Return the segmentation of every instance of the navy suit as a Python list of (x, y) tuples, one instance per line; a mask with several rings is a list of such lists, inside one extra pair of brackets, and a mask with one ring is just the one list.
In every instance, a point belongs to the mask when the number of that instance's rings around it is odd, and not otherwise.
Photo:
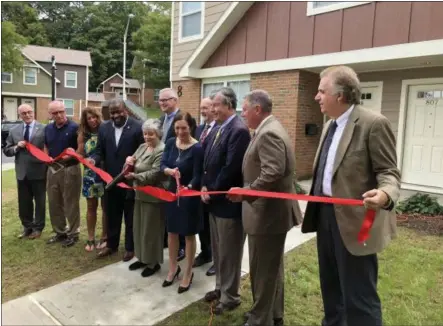
[[(115, 130), (112, 122), (105, 123), (100, 126), (98, 134), (98, 142), (95, 154), (90, 157), (95, 161), (97, 166), (101, 165), (105, 171), (114, 177), (121, 173), (127, 157), (133, 155), (140, 145), (144, 142), (142, 130), (140, 122), (128, 116), (127, 122), (123, 129), (118, 145), (116, 145)], [(105, 192), (105, 209), (108, 217), (107, 242), (107, 247), (116, 251), (119, 245), (122, 219), (123, 213), (125, 221), (125, 249), (130, 252), (134, 252), (133, 235), (133, 211), (135, 194), (133, 190), (127, 190), (116, 186)]]

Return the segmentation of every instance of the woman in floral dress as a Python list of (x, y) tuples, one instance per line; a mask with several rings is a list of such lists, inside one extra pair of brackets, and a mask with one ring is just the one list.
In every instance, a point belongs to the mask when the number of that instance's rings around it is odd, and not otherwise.
[[(97, 248), (101, 249), (106, 247), (106, 243), (107, 237), (106, 232), (107, 228), (106, 225), (107, 219), (104, 208), (104, 183), (100, 177), (94, 172), (88, 168), (84, 167), (83, 185), (82, 192), (87, 202), (87, 223), (88, 239), (86, 243), (85, 250), (89, 252), (93, 251), (96, 246), (95, 237), (95, 233), (97, 218), (97, 211), (99, 198), (101, 198), (102, 216), (102, 235), (97, 247)], [(98, 131), (99, 127), (102, 122), (102, 117), (100, 112), (96, 109), (88, 107), (82, 110), (78, 139), (78, 153), (86, 158), (90, 157), (96, 150), (98, 139)]]

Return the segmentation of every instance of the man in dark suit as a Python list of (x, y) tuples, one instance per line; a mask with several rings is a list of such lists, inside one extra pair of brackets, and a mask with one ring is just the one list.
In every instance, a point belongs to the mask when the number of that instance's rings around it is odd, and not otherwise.
[[(205, 122), (196, 128), (195, 138), (203, 145), (208, 137), (214, 129), (216, 125), (216, 122), (214, 118), (215, 113), (212, 104), (212, 100), (209, 98), (205, 98), (201, 100), (200, 109), (201, 114)], [(201, 250), (200, 254), (196, 258), (194, 263), (194, 267), (198, 267), (203, 265), (212, 261), (212, 255), (210, 235), (209, 215), (208, 206), (207, 204), (203, 204), (203, 208), (204, 228), (199, 234)], [(213, 264), (206, 273), (207, 276), (215, 275), (215, 267)]]
[[(219, 125), (213, 131), (203, 145), (205, 150), (202, 183), (202, 191), (225, 191), (233, 187), (239, 187), (243, 185), (242, 170), (243, 157), (250, 141), (250, 133), (243, 121), (236, 114), (237, 100), (236, 95), (230, 87), (223, 87), (214, 95), (212, 103), (215, 111), (215, 119)], [(245, 237), (242, 222), (241, 203), (234, 203), (228, 200), (225, 195), (218, 195), (214, 196), (202, 195), (202, 201), (207, 204), (210, 215), (210, 224), (212, 251), (216, 274), (216, 281), (215, 290), (208, 292), (205, 296), (205, 301), (220, 300), (214, 310), (214, 314), (221, 314), (226, 310), (233, 310), (241, 304), (239, 290), (243, 252), (243, 248)]]
[[(124, 167), (126, 158), (133, 155), (140, 145), (144, 142), (141, 123), (129, 116), (124, 101), (120, 99), (113, 99), (109, 105), (109, 111), (112, 122), (100, 125), (96, 154), (91, 156), (92, 162), (96, 165), (103, 163), (104, 170), (108, 172), (113, 178), (119, 175)], [(105, 192), (105, 207), (108, 218), (108, 232), (107, 247), (98, 253), (98, 257), (104, 257), (115, 253), (118, 249), (120, 238), (122, 219), (122, 215), (124, 215), (125, 225), (125, 253), (123, 257), (123, 261), (128, 261), (132, 259), (134, 255), (133, 230), (133, 213), (135, 194), (133, 190), (125, 189), (115, 186)]]
[(336, 325), (382, 325), (382, 316), (380, 299), (377, 292), (378, 266), (377, 253), (384, 249), (396, 233), (396, 216), (394, 206), (399, 196), (400, 174), (397, 167), (395, 138), (388, 119), (382, 115), (360, 105), (361, 88), (357, 74), (351, 68), (344, 66), (326, 68), (320, 75), (320, 82), (315, 100), (319, 102), (321, 111), (331, 118), (324, 127), (314, 164), (314, 177), (310, 195), (321, 196), (363, 199), (366, 207), (377, 211), (370, 238), (365, 244), (358, 243), (358, 235), (365, 213), (365, 207), (333, 205), (308, 202), (302, 227), (302, 233), (317, 232), (317, 242), (320, 280), (324, 309), (323, 326)]
[[(169, 138), (176, 136), (175, 131), (172, 125), (175, 115), (181, 111), (178, 107), (178, 97), (176, 93), (172, 88), (166, 88), (159, 91), (159, 102), (160, 108), (164, 114), (164, 115), (159, 118), (163, 132), (162, 140), (165, 144)], [(177, 261), (182, 261), (185, 257), (185, 241), (184, 237), (180, 235), (179, 238), (179, 249), (177, 259)], [(165, 226), (165, 238), (164, 247), (167, 247), (167, 238), (168, 240), (167, 232)], [(194, 137), (193, 131), (190, 132)]]
[(47, 168), (45, 164), (37, 159), (28, 152), (25, 146), (25, 142), (29, 142), (43, 151), (45, 142), (44, 125), (38, 122), (34, 118), (34, 111), (32, 107), (26, 104), (21, 104), (17, 110), (24, 123), (11, 129), (6, 141), (6, 145), (3, 151), (6, 156), (10, 157), (15, 156), (15, 168), (18, 191), (19, 216), (23, 227), (23, 232), (17, 237), (33, 239), (39, 238), (45, 226), (46, 202), (46, 176)]

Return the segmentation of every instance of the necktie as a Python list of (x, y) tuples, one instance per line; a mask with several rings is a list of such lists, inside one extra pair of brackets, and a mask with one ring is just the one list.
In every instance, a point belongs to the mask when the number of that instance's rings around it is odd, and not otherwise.
[(210, 125), (208, 124), (206, 124), (204, 128), (200, 137), (200, 142), (203, 143), (208, 134), (208, 132)]
[(211, 149), (215, 147), (214, 146), (216, 143), (221, 133), (221, 128), (219, 128), (214, 139), (214, 141), (212, 145)]
[(324, 172), (325, 167), (330, 146), (331, 146), (332, 140), (337, 127), (336, 121), (333, 121), (330, 126), (325, 140), (324, 141), (320, 154), (319, 163), (318, 161), (316, 172), (313, 196), (322, 196), (322, 187)]
[(29, 142), (29, 135), (30, 137), (29, 133), (29, 129), (31, 127), (27, 124), (25, 128), (24, 139), (25, 141)]

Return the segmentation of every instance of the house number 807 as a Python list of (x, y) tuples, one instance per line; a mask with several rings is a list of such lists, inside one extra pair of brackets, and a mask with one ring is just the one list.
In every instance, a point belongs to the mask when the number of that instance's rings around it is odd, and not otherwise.
[(438, 100), (434, 99), (428, 99), (425, 104), (428, 105), (436, 105), (438, 104)]

